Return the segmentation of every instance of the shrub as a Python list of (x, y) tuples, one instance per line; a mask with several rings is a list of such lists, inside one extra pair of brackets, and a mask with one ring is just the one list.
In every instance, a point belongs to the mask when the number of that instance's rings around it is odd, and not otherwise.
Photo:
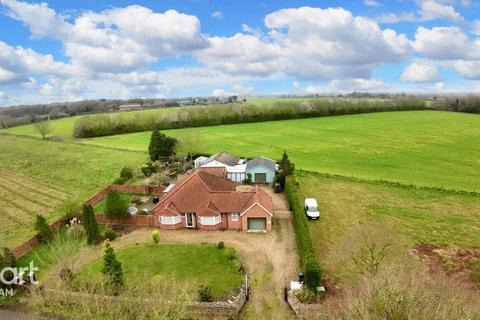
[[(5, 268), (9, 267), (11, 268), (15, 268), (17, 263), (16, 264), (16, 259), (14, 255), (11, 250), (5, 247), (3, 250), (3, 254), (0, 254), (0, 271)], [(14, 274), (9, 271), (7, 271), (3, 273), (3, 278), (8, 281), (12, 280), (14, 278)], [(0, 281), (0, 289), (3, 288), (9, 287), (10, 286), (6, 285)]]
[(112, 219), (118, 219), (125, 218), (128, 214), (127, 210), (128, 208), (128, 203), (125, 202), (120, 196), (118, 192), (111, 190), (108, 194), (106, 200), (106, 213), (105, 211), (106, 216)]
[(75, 224), (68, 227), (67, 232), (67, 237), (70, 239), (78, 239), (84, 236), (85, 235), (85, 231), (83, 226), (78, 224)]
[(104, 280), (105, 288), (112, 293), (117, 294), (119, 290), (123, 285), (123, 272), (121, 263), (117, 259), (115, 253), (113, 249), (107, 240), (105, 243), (105, 248), (104, 252), (102, 272), (104, 276)]
[(40, 242), (45, 243), (49, 242), (53, 238), (54, 234), (47, 221), (45, 217), (41, 215), (37, 215), (35, 224), (34, 228), (38, 237)]
[(121, 172), (120, 173), (120, 177), (125, 180), (127, 180), (132, 179), (134, 175), (133, 172), (132, 168), (125, 166), (127, 167), (122, 168)]
[(104, 232), (104, 238), (110, 241), (111, 241), (115, 240), (118, 236), (117, 232), (111, 228), (107, 226)]
[(214, 301), (214, 297), (211, 288), (208, 286), (202, 285), (199, 287), (198, 294), (198, 298), (200, 302), (210, 302)]
[(70, 284), (72, 282), (74, 275), (71, 269), (67, 267), (63, 267), (60, 272), (59, 275), (60, 279), (66, 283), (66, 284)]
[(217, 246), (218, 249), (224, 249), (225, 245), (224, 246), (224, 241), (220, 241)]
[(298, 190), (297, 184), (293, 176), (287, 176), (285, 182), (285, 194), (293, 213), (293, 220), (298, 250), (301, 262), (305, 272), (305, 282), (308, 287), (314, 289), (319, 285), (322, 275), (322, 270), (317, 261), (311, 236), (304, 210)]
[(157, 230), (153, 230), (151, 235), (152, 235), (153, 242), (156, 244), (158, 244), (160, 241), (160, 235), (158, 231)]
[(151, 164), (153, 163), (144, 163), (146, 164), (142, 165), (141, 170), (144, 175), (148, 177), (152, 175), (155, 171), (155, 167)]
[(83, 208), (82, 215), (84, 228), (87, 236), (87, 243), (90, 244), (98, 243), (100, 240), (100, 233), (98, 224), (95, 218), (95, 216), (93, 208), (91, 205), (84, 205)]
[(116, 178), (113, 182), (115, 184), (123, 185), (126, 181), (124, 178), (118, 177), (120, 178)]

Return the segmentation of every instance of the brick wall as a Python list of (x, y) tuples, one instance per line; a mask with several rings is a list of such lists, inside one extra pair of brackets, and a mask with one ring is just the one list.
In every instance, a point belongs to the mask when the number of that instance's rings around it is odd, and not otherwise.
[(103, 188), (85, 202), (85, 204), (94, 205), (98, 203), (104, 198), (105, 198), (110, 190), (113, 190), (122, 193), (150, 194), (156, 195), (160, 195), (163, 193), (164, 187), (160, 186), (153, 186), (155, 187), (136, 185), (129, 185), (109, 184)]
[[(21, 257), (27, 253), (40, 244), (40, 242), (37, 236), (36, 235), (31, 238), (20, 245), (14, 248), (12, 251), (16, 258), (20, 258)], [(68, 222), (64, 220), (59, 220), (51, 224), (51, 228), (56, 231), (57, 231)]]

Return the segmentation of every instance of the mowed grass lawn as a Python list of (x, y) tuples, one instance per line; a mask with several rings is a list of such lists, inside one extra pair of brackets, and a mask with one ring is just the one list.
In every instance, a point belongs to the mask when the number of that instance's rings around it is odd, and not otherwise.
[[(204, 244), (140, 244), (116, 250), (117, 259), (121, 262), (126, 282), (147, 279), (153, 286), (158, 281), (174, 282), (178, 287), (185, 285), (190, 286), (193, 292), (191, 292), (195, 300), (198, 287), (202, 285), (210, 287), (214, 296), (218, 298), (227, 295), (242, 285), (243, 277), (239, 272), (230, 248), (219, 249), (215, 246)], [(84, 281), (94, 285), (99, 284), (102, 280), (103, 275), (101, 271), (103, 259), (99, 259), (83, 267), (76, 276), (75, 281)]]
[(304, 172), (298, 172), (298, 179), (303, 197), (315, 197), (319, 205), (321, 217), (319, 221), (309, 221), (309, 225), (319, 261), (324, 268), (328, 277), (340, 282), (347, 281), (351, 275), (352, 259), (353, 254), (363, 243), (372, 242), (380, 246), (384, 243), (391, 243), (392, 254), (397, 258), (403, 255), (407, 255), (416, 243), (423, 243), (443, 246), (450, 245), (466, 248), (480, 247), (480, 196), (462, 195), (425, 189), (406, 188), (374, 182), (359, 182), (346, 178), (335, 178)]
[[(404, 183), (464, 190), (473, 190), (480, 191), (480, 115), (432, 111), (406, 111), (404, 112), (389, 112), (305, 119), (231, 125), (163, 131), (169, 135), (180, 138), (188, 132), (193, 132), (201, 138), (201, 150), (207, 153), (213, 153), (224, 150), (243, 156), (251, 157), (261, 155), (279, 159), (285, 148), (298, 169), (359, 177), (369, 179), (382, 179)], [(143, 151), (147, 149), (151, 132), (129, 134), (96, 138), (84, 141), (84, 143), (125, 149)]]
[[(48, 135), (61, 137), (67, 139), (73, 139), (73, 130), (76, 121), (82, 117), (88, 116), (90, 115), (80, 115), (76, 116), (52, 120), (50, 122), (52, 132)], [(117, 116), (124, 118), (134, 118), (135, 116), (142, 115), (152, 116), (172, 112), (179, 111), (179, 106), (174, 108), (160, 108), (140, 110), (120, 112), (103, 113), (99, 115)], [(28, 125), (18, 126), (3, 130), (0, 130), (0, 132), (5, 132), (18, 135), (34, 136), (38, 137), (40, 136), (32, 124)]]
[(148, 159), (145, 152), (134, 152), (117, 150), (71, 143), (45, 141), (28, 138), (0, 135), (0, 170), (1, 178), (0, 199), (2, 203), (0, 210), (0, 244), (11, 247), (15, 246), (26, 240), (34, 234), (33, 223), (36, 214), (44, 214), (51, 223), (61, 217), (65, 212), (63, 208), (65, 202), (70, 200), (83, 201), (95, 193), (102, 187), (117, 178), (122, 168), (127, 165), (137, 168)]

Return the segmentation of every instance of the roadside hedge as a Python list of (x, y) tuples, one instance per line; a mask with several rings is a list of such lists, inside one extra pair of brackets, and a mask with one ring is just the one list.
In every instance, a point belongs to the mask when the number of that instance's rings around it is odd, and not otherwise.
[(418, 110), (427, 109), (424, 101), (412, 98), (380, 99), (347, 99), (341, 98), (329, 99), (323, 98), (303, 102), (295, 101), (280, 101), (267, 105), (244, 104), (236, 103), (220, 105), (184, 107), (175, 112), (152, 115), (152, 114), (138, 113), (132, 118), (126, 118), (119, 115), (96, 115), (84, 116), (75, 122), (73, 136), (77, 138), (88, 138), (152, 130), (156, 127), (160, 130), (244, 123), (329, 116), (365, 113), (385, 111)]
[(293, 176), (287, 176), (285, 183), (285, 194), (293, 214), (293, 220), (296, 239), (301, 264), (303, 267), (305, 275), (305, 283), (309, 288), (314, 289), (319, 285), (322, 275), (322, 270), (317, 260), (309, 228), (308, 227), (307, 221), (301, 197), (298, 188), (298, 184)]

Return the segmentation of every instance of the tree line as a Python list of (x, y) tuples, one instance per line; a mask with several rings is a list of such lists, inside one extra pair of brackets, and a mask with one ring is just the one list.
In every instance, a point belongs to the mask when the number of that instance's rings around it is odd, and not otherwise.
[(87, 138), (153, 130), (157, 128), (161, 130), (182, 128), (268, 121), (351, 114), (386, 111), (415, 110), (427, 109), (425, 101), (418, 98), (406, 97), (393, 99), (352, 99), (336, 98), (332, 99), (324, 98), (301, 102), (297, 101), (280, 101), (267, 105), (259, 105), (248, 103), (236, 103), (219, 105), (187, 107), (175, 112), (154, 115), (138, 113), (134, 117), (124, 118), (120, 115), (93, 115), (83, 117), (76, 121), (74, 128), (73, 136), (77, 138)]

